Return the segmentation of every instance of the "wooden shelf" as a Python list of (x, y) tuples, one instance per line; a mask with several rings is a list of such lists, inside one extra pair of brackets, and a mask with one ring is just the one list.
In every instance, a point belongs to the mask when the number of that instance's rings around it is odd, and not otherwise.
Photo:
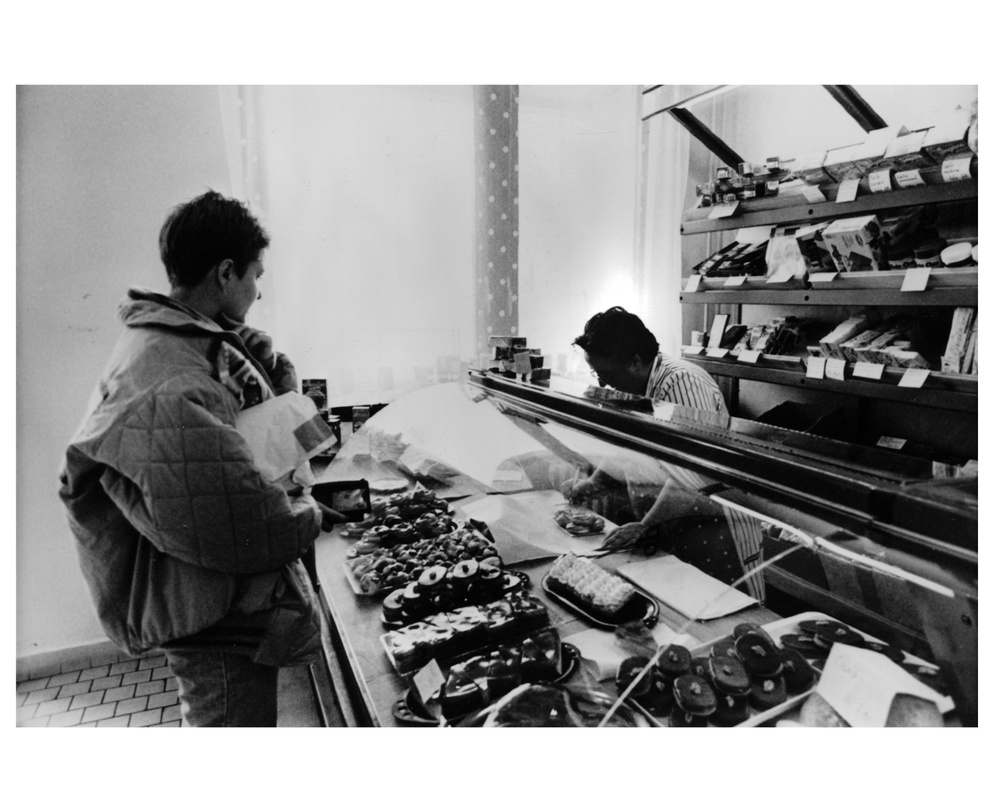
[(801, 194), (791, 193), (774, 197), (741, 202), (736, 214), (723, 218), (709, 218), (713, 207), (699, 207), (683, 212), (681, 230), (683, 235), (733, 230), (744, 227), (787, 224), (847, 217), (873, 212), (915, 206), (976, 199), (978, 195), (978, 178), (956, 182), (942, 183), (940, 166), (920, 170), (926, 182), (925, 186), (872, 194), (867, 188), (867, 178), (863, 179), (856, 199), (851, 202), (836, 203), (839, 185), (833, 184), (820, 187), (827, 201), (808, 203)]
[(804, 366), (800, 369), (779, 368), (738, 362), (732, 358), (714, 359), (684, 354), (685, 359), (699, 365), (711, 374), (747, 380), (906, 403), (920, 406), (972, 413), (978, 412), (978, 376), (956, 375), (933, 372), (923, 388), (899, 387), (898, 383), (904, 372), (902, 368), (886, 367), (881, 381), (851, 378), (852, 367), (848, 365), (847, 379), (843, 381), (808, 378)]

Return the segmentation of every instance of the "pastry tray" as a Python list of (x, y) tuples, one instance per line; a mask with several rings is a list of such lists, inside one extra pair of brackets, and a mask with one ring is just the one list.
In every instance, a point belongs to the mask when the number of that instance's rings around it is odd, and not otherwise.
[[(787, 700), (779, 705), (764, 711), (756, 711), (751, 708), (751, 716), (735, 727), (758, 727), (797, 707), (815, 690), (819, 680), (819, 670), (815, 684), (804, 692), (789, 696)], [(781, 636), (799, 632), (798, 624), (810, 620), (838, 620), (822, 613), (813, 611), (800, 614), (760, 626), (780, 645)], [(629, 699), (630, 703), (643, 713), (653, 724), (663, 727), (669, 726), (669, 717), (656, 717), (636, 703), (633, 699)], [(712, 645), (729, 636), (728, 634), (691, 649), (692, 657), (708, 656)], [(934, 665), (904, 651), (903, 655), (906, 662), (936, 668)], [(849, 627), (868, 641), (885, 645), (885, 641), (870, 636), (858, 629)], [(816, 671), (817, 660), (808, 659)], [(949, 709), (954, 708), (951, 702)], [(709, 723), (710, 728), (716, 726)]]
[[(481, 604), (487, 604), (493, 601), (498, 600), (508, 593), (523, 589), (530, 587), (530, 578), (524, 572), (509, 570), (504, 570), (505, 585), (501, 593), (494, 598), (487, 601), (476, 601), (457, 605), (460, 606), (473, 606)], [(379, 617), (383, 625), (390, 629), (395, 629), (405, 626), (415, 621), (393, 621), (386, 619), (384, 613)]]
[(657, 622), (659, 614), (659, 605), (656, 600), (632, 585), (635, 591), (631, 600), (610, 620), (602, 613), (598, 613), (582, 602), (574, 601), (551, 588), (549, 577), (547, 573), (541, 582), (541, 587), (547, 595), (564, 606), (600, 628), (613, 629), (624, 623), (640, 620), (651, 628)]

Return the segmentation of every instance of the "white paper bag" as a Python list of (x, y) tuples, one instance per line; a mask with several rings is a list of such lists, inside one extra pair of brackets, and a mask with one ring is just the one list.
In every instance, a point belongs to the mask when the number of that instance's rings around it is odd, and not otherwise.
[(310, 398), (291, 391), (240, 412), (237, 417), (236, 428), (250, 446), (256, 464), (268, 480), (275, 481), (289, 475), (311, 458), (334, 444), (336, 438)]

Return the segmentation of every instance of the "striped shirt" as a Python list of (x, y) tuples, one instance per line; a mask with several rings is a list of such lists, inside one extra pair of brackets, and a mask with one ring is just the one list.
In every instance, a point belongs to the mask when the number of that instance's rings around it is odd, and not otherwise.
[(712, 377), (703, 369), (689, 362), (657, 355), (652, 366), (645, 396), (655, 403), (666, 402), (705, 410), (716, 413), (728, 413), (723, 395)]

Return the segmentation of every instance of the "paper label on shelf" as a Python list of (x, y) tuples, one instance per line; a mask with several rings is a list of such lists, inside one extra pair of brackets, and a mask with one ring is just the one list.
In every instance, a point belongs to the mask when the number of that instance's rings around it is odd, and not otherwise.
[(918, 292), (926, 289), (931, 275), (931, 267), (914, 267), (906, 269), (901, 287), (901, 291), (908, 292)]
[(837, 204), (855, 201), (860, 183), (860, 179), (849, 179), (842, 182), (839, 186), (836, 199)]
[(963, 157), (954, 157), (946, 159), (942, 164), (942, 177), (945, 182), (961, 181), (971, 179), (971, 156), (965, 156)]
[(739, 201), (733, 201), (714, 205), (707, 218), (714, 219), (733, 216), (739, 204)]
[(946, 699), (884, 655), (866, 649), (835, 643), (827, 659), (816, 690), (852, 727), (885, 727), (894, 697), (901, 692), (933, 702), (940, 710), (948, 708)]
[(712, 348), (707, 351), (707, 356), (713, 358), (726, 358), (729, 354), (729, 350), (725, 348)]
[(826, 378), (842, 381), (845, 379), (846, 360), (830, 358), (826, 360), (825, 373)]
[(891, 173), (891, 169), (885, 169), (870, 173), (868, 178), (870, 187), (872, 193), (886, 192), (892, 190)]
[(737, 287), (743, 285), (747, 279), (746, 275), (741, 275), (739, 276), (735, 276), (727, 277), (724, 282), (724, 287)]
[(699, 290), (700, 283), (702, 278), (700, 274), (693, 274), (688, 279), (684, 289), (686, 293), (693, 293)]
[(901, 387), (919, 388), (923, 386), (930, 375), (930, 370), (917, 368), (908, 368), (905, 371), (898, 385)]
[(682, 350), (683, 354), (688, 355), (701, 355), (704, 351), (704, 347), (696, 345), (683, 345)]
[(413, 682), (416, 688), (421, 701), (424, 703), (428, 702), (430, 698), (438, 692), (445, 680), (437, 661), (432, 659), (429, 663), (419, 670), (413, 677)]
[(714, 318), (709, 337), (708, 347), (718, 347), (723, 337), (729, 321), (729, 314), (717, 314)]
[(806, 371), (807, 377), (817, 379), (823, 379), (825, 376), (826, 357), (808, 356)]
[(903, 188), (915, 187), (925, 185), (919, 169), (910, 170), (897, 172), (895, 176), (896, 182)]
[(874, 380), (880, 380), (882, 376), (885, 367), (882, 363), (878, 363), (863, 361), (859, 361), (854, 364), (853, 377)]
[(766, 279), (766, 284), (779, 283), (787, 282), (792, 279), (792, 272), (790, 268), (785, 267), (780, 269), (771, 276)]
[(819, 283), (831, 283), (838, 277), (839, 273), (837, 272), (824, 272), (809, 275), (810, 282), (814, 284)]
[(895, 437), (883, 436), (877, 441), (877, 446), (897, 450), (901, 450), (906, 443), (907, 440)]
[(821, 203), (826, 201), (826, 198), (818, 186), (814, 185), (805, 184), (796, 190), (806, 198), (806, 200), (811, 203)]
[(742, 350), (737, 356), (737, 360), (740, 362), (756, 364), (761, 356), (761, 352), (756, 350)]

